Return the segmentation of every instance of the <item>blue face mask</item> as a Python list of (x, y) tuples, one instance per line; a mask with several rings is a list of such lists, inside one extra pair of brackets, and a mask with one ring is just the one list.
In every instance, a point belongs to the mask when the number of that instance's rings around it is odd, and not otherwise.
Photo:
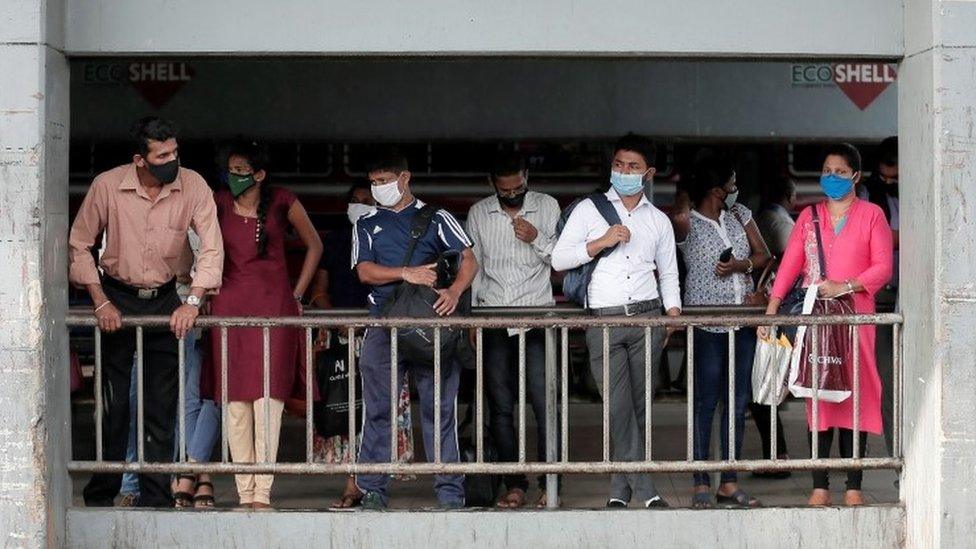
[(853, 187), (854, 183), (852, 178), (847, 178), (834, 174), (823, 174), (820, 179), (820, 184), (825, 195), (832, 200), (840, 200), (849, 194)]
[(643, 173), (625, 174), (612, 170), (610, 180), (611, 184), (620, 196), (630, 196), (643, 191)]

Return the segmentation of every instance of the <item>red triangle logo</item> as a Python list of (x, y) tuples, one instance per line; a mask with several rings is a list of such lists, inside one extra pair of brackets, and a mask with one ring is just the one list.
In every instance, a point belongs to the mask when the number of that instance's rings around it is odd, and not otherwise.
[(834, 79), (837, 86), (860, 110), (864, 110), (897, 79), (897, 73), (894, 65), (885, 63), (840, 63), (833, 65)]
[(187, 63), (181, 62), (155, 61), (147, 61), (145, 62), (135, 62), (129, 65), (129, 72), (130, 82), (135, 90), (155, 108), (159, 109), (171, 100), (180, 89), (193, 78), (195, 72)]

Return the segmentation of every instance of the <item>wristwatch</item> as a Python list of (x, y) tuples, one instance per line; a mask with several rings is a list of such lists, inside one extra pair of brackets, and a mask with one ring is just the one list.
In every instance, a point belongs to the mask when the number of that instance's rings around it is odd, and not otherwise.
[(195, 295), (189, 295), (186, 299), (186, 304), (199, 308), (201, 305), (201, 299)]

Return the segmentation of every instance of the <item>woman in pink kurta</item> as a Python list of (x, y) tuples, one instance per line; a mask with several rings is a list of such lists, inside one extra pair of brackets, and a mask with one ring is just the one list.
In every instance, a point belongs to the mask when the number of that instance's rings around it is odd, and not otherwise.
[[(766, 314), (775, 314), (798, 278), (802, 277), (801, 286), (806, 287), (819, 283), (821, 297), (833, 297), (852, 292), (856, 313), (875, 313), (874, 295), (890, 280), (892, 273), (892, 233), (882, 210), (874, 204), (857, 198), (853, 187), (860, 178), (860, 156), (854, 146), (842, 144), (830, 148), (823, 165), (821, 184), (828, 199), (804, 210), (798, 218), (779, 268)], [(860, 363), (860, 449), (863, 457), (867, 433), (882, 434), (881, 383), (875, 360), (875, 326), (860, 326), (858, 330)], [(837, 429), (841, 457), (853, 457), (853, 397), (839, 403), (818, 402), (819, 457), (827, 457)], [(827, 471), (814, 471), (814, 489), (810, 499), (810, 504), (821, 505), (829, 503)], [(861, 504), (860, 486), (861, 471), (849, 471), (845, 499), (848, 504)], [(827, 273), (820, 273), (813, 209), (818, 211)], [(812, 403), (807, 401), (808, 426), (812, 429)]]

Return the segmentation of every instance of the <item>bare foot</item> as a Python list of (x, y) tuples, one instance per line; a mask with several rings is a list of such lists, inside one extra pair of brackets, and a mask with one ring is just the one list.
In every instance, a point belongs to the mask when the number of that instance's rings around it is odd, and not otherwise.
[[(547, 492), (543, 490), (540, 495), (537, 501), (536, 506), (537, 509), (544, 509), (548, 507), (548, 501)], [(557, 501), (556, 505), (559, 506), (561, 505), (561, 497)]]
[(254, 502), (251, 507), (255, 510), (268, 510), (273, 508), (270, 504), (261, 502)]
[(808, 505), (815, 506), (827, 506), (831, 504), (830, 495), (829, 491), (824, 489), (814, 489), (811, 494), (808, 500)]
[(844, 501), (845, 505), (852, 506), (859, 506), (864, 504), (861, 490), (848, 490), (845, 492)]
[(509, 490), (505, 496), (496, 503), (497, 507), (502, 508), (517, 508), (522, 507), (525, 503), (525, 491), (518, 488), (514, 488)]

